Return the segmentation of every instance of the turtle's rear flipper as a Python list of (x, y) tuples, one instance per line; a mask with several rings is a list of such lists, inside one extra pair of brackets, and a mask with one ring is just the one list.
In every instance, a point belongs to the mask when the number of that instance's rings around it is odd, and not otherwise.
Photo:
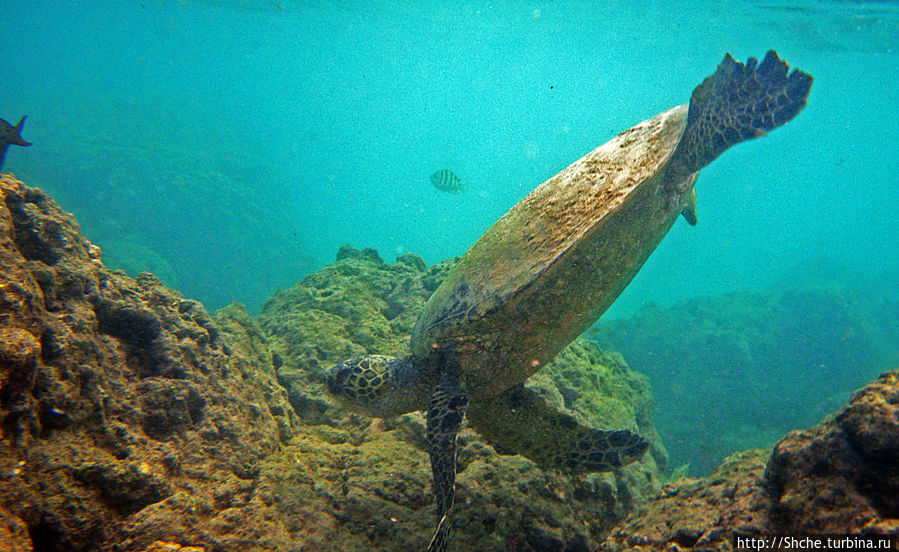
[(714, 73), (694, 89), (691, 97), (685, 131), (668, 165), (669, 176), (676, 181), (706, 166), (730, 146), (749, 139), (761, 136), (795, 117), (805, 105), (812, 81), (811, 76), (797, 69), (788, 74), (789, 66), (770, 49), (760, 65), (755, 58), (749, 58), (744, 66), (727, 54)]
[(428, 547), (428, 552), (444, 552), (450, 529), (450, 516), (454, 498), (454, 489), (456, 470), (456, 437), (465, 414), (468, 400), (464, 390), (458, 385), (456, 378), (445, 372), (435, 390), (429, 405), (427, 416), (427, 437), (433, 477), (433, 488), (437, 501), (438, 527)]
[(648, 442), (638, 434), (625, 430), (605, 431), (592, 428), (582, 424), (573, 417), (556, 410), (534, 391), (520, 385), (486, 401), (474, 403), (468, 408), (468, 418), (474, 428), (500, 450), (520, 454), (530, 459), (543, 469), (556, 468), (571, 472), (589, 472), (608, 471), (631, 463), (642, 457), (649, 447)]

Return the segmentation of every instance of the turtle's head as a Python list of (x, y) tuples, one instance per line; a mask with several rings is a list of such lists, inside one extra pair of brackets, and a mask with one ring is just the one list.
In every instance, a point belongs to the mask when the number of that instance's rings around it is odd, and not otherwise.
[(412, 411), (426, 408), (428, 400), (428, 386), (422, 381), (417, 366), (412, 357), (396, 358), (378, 355), (370, 355), (346, 360), (331, 369), (327, 375), (327, 384), (329, 391), (345, 405), (356, 411), (369, 416), (382, 417), (391, 417)]

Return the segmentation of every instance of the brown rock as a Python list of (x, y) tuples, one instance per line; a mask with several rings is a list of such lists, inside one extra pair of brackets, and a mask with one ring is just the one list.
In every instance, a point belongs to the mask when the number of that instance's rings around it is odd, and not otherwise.
[(784, 532), (846, 532), (888, 530), (899, 531), (899, 371), (885, 373), (877, 380), (854, 394), (849, 405), (832, 419), (810, 430), (793, 432), (776, 445), (765, 474), (765, 484), (771, 495), (770, 526)]
[(11, 514), (0, 506), (0, 550), (7, 552), (32, 552), (33, 548), (31, 540), (28, 534), (27, 527), (21, 519)]
[(664, 488), (660, 496), (613, 530), (603, 548), (608, 551), (635, 550), (731, 550), (731, 535), (736, 531), (752, 535), (844, 533), (851, 532), (899, 535), (899, 370), (885, 374), (855, 394), (843, 411), (808, 430), (791, 432), (778, 443), (771, 454), (761, 451), (750, 451), (733, 455), (709, 477), (699, 480), (679, 480)]
[[(29, 331), (15, 327), (0, 327), (0, 404), (5, 405), (11, 411), (20, 411), (27, 408), (27, 404), (21, 402), (23, 396), (31, 391), (35, 384), (36, 375), (37, 359), (40, 354), (40, 345), (36, 338)], [(2, 436), (2, 427), (0, 427), (0, 436)], [(21, 404), (15, 404), (17, 400)]]
[[(21, 548), (55, 551), (142, 550), (158, 540), (215, 549), (235, 535), (221, 537), (222, 519), (241, 519), (251, 529), (243, 529), (247, 540), (278, 533), (277, 522), (250, 499), (262, 458), (279, 449), (296, 421), (284, 394), (273, 393), (274, 369), (262, 355), (246, 356), (231, 353), (218, 326), (199, 303), (181, 298), (147, 273), (135, 279), (104, 268), (96, 248), (82, 236), (76, 222), (44, 193), (5, 175), (0, 178), (0, 429), (0, 513), (4, 522), (1, 537)], [(229, 329), (237, 332), (241, 322), (230, 320)]]

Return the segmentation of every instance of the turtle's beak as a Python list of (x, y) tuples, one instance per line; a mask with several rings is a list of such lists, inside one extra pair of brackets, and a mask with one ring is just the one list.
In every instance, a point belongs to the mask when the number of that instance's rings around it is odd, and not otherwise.
[(325, 376), (328, 391), (333, 395), (337, 397), (343, 397), (344, 383), (351, 373), (352, 371), (352, 367), (347, 365), (349, 361), (344, 361), (328, 370)]
[(640, 440), (640, 441), (632, 445), (623, 451), (621, 455), (622, 465), (627, 465), (638, 460), (643, 457), (646, 452), (649, 448), (649, 442), (643, 439)]

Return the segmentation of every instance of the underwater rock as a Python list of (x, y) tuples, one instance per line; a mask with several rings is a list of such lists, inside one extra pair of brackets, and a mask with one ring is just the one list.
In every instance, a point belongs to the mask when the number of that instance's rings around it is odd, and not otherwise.
[[(355, 254), (359, 251), (345, 245), (337, 262), (307, 277), (291, 289), (280, 291), (265, 305), (258, 321), (277, 358), (279, 380), (288, 388), (291, 404), (307, 424), (323, 424), (301, 427), (297, 438), (269, 462), (283, 462), (283, 469), (263, 469), (263, 480), (273, 489), (272, 500), (291, 505), (285, 511), (303, 510), (323, 524), (314, 540), (306, 541), (311, 549), (339, 538), (338, 550), (387, 550), (426, 546), (432, 530), (434, 506), (424, 442), (425, 424), (419, 412), (390, 420), (371, 421), (336, 404), (325, 391), (321, 376), (327, 369), (343, 359), (375, 351), (396, 356), (407, 354), (410, 333), (421, 308), (455, 263), (455, 258), (428, 269), (420, 257), (408, 254), (387, 265), (375, 253)], [(557, 472), (545, 472), (520, 456), (502, 456), (471, 428), (460, 433), (454, 541), (475, 550), (589, 550), (596, 547), (605, 531), (643, 499), (656, 495), (668, 458), (652, 423), (652, 395), (646, 378), (629, 370), (620, 355), (605, 353), (588, 340), (578, 340), (527, 383), (558, 408), (602, 428), (632, 428), (650, 439), (653, 448), (641, 461), (618, 472), (574, 477)], [(321, 487), (312, 482), (335, 481), (323, 499)], [(311, 506), (327, 497), (329, 506)], [(310, 538), (309, 529), (296, 539)]]
[(384, 263), (377, 251), (373, 248), (366, 248), (359, 250), (354, 248), (347, 243), (339, 248), (336, 258), (338, 262), (345, 259), (355, 259), (382, 264)]
[(0, 505), (0, 550), (7, 552), (32, 552), (33, 548), (25, 523), (18, 517), (11, 514)]
[[(210, 317), (200, 303), (182, 298), (147, 272), (134, 278), (103, 266), (99, 249), (82, 236), (76, 222), (41, 191), (5, 176), (0, 182), (0, 328), (3, 338), (0, 348), (0, 504), (5, 538), (21, 548), (56, 552), (174, 550), (401, 550), (426, 545), (433, 523), (433, 498), (423, 441), (424, 421), (417, 412), (394, 420), (368, 420), (333, 405), (321, 385), (320, 374), (338, 359), (372, 350), (404, 354), (416, 315), (455, 261), (428, 268), (420, 257), (409, 254), (388, 265), (373, 251), (344, 250), (341, 260), (273, 297), (256, 320), (235, 304)], [(645, 379), (629, 371), (619, 357), (601, 352), (596, 346), (581, 341), (561, 355), (556, 367), (531, 384), (574, 415), (597, 422), (632, 427), (656, 440), (653, 453), (620, 473), (573, 477), (543, 471), (520, 456), (501, 456), (469, 428), (461, 435), (457, 540), (477, 550), (589, 550), (636, 502), (657, 490), (665, 456), (650, 422), (651, 398)]]
[(776, 445), (765, 471), (764, 484), (772, 500), (770, 515), (771, 524), (780, 532), (821, 533), (843, 531), (899, 532), (899, 371), (892, 371), (883, 375), (854, 394), (849, 404), (834, 417), (809, 430), (792, 432)]
[(62, 211), (45, 193), (4, 175), (0, 179), (0, 472), (0, 549), (62, 551), (142, 550), (157, 540), (179, 541), (213, 550), (236, 537), (218, 533), (218, 521), (235, 510), (259, 535), (277, 534), (276, 522), (248, 498), (258, 476), (260, 460), (281, 447), (296, 422), (283, 390), (271, 392), (276, 378), (270, 359), (230, 351), (224, 340), (241, 325), (232, 319), (223, 333), (199, 303), (184, 299), (147, 273), (135, 279), (103, 267), (97, 248), (84, 238), (72, 216)]
[(682, 479), (665, 486), (658, 497), (613, 530), (604, 545), (606, 552), (624, 551), (731, 550), (731, 536), (734, 530), (751, 535), (844, 533), (899, 534), (899, 370), (885, 374), (853, 395), (850, 403), (839, 412), (809, 430), (791, 432), (775, 446), (773, 452), (758, 449), (734, 454), (705, 479)]
[[(6, 176), (0, 178), (0, 550), (62, 552), (363, 551), (424, 549), (431, 534), (434, 508), (421, 413), (372, 421), (335, 405), (324, 391), (319, 375), (339, 359), (373, 350), (404, 354), (417, 312), (453, 265), (452, 260), (430, 268), (414, 254), (386, 264), (374, 254), (350, 254), (273, 297), (257, 319), (236, 303), (210, 316), (200, 303), (182, 298), (148, 273), (135, 278), (104, 268), (97, 248), (81, 235), (76, 222), (44, 193)], [(899, 393), (895, 371), (857, 393), (849, 407), (816, 428), (784, 437), (765, 466), (766, 451), (751, 451), (734, 457), (711, 478), (678, 482), (660, 489), (667, 457), (651, 421), (652, 399), (647, 378), (629, 370), (621, 356), (580, 338), (527, 383), (555, 405), (598, 426), (634, 428), (652, 441), (649, 455), (616, 473), (575, 476), (540, 469), (522, 456), (500, 454), (470, 428), (464, 428), (459, 437), (459, 471), (453, 548), (486, 551), (597, 551), (613, 526), (631, 513), (606, 542), (608, 549), (727, 549), (732, 528), (762, 531), (839, 531), (849, 529), (899, 530), (895, 498), (899, 490)], [(633, 510), (656, 495), (639, 516)]]
[(658, 497), (613, 530), (604, 544), (605, 551), (636, 550), (665, 550), (671, 552), (682, 550), (730, 550), (731, 536), (734, 530), (747, 530), (755, 524), (760, 505), (764, 500), (761, 478), (769, 451), (754, 449), (737, 453), (729, 457), (709, 476), (703, 479), (678, 479), (665, 486)]

